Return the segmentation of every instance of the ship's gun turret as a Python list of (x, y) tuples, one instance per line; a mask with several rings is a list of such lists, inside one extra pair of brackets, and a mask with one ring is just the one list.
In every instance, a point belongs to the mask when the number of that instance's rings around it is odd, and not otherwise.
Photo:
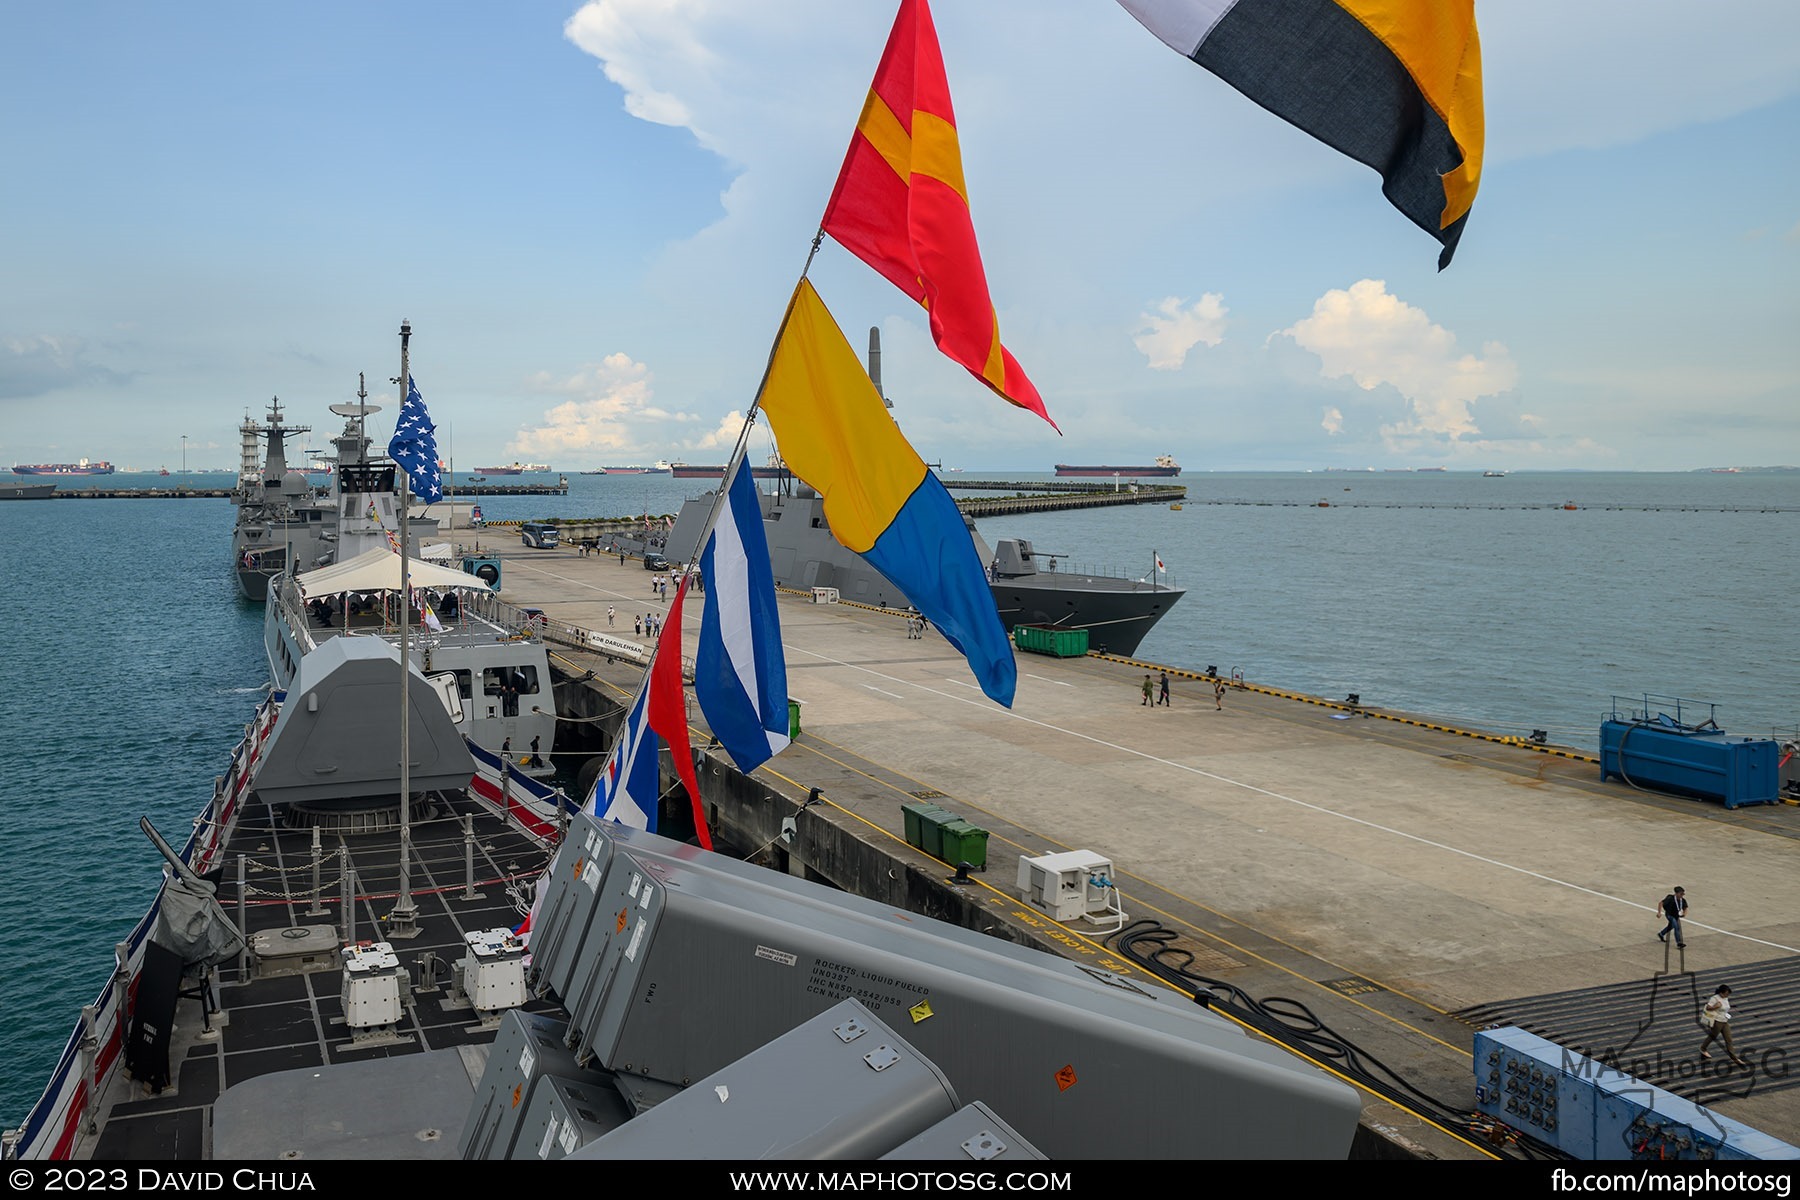
[(997, 579), (1034, 575), (1040, 572), (1039, 559), (1046, 559), (1053, 571), (1057, 555), (1036, 551), (1030, 539), (1000, 538), (995, 544), (995, 551), (992, 562), (993, 577)]

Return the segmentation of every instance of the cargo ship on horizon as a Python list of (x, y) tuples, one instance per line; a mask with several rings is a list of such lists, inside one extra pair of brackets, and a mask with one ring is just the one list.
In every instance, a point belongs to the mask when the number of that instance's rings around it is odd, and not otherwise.
[(1059, 477), (1125, 477), (1130, 478), (1153, 477), (1175, 477), (1181, 473), (1181, 467), (1171, 455), (1158, 455), (1153, 465), (1074, 465), (1059, 463), (1055, 465), (1055, 474)]
[(11, 467), (11, 472), (16, 475), (45, 475), (68, 476), (109, 475), (115, 472), (115, 466), (106, 460), (92, 461), (84, 458), (75, 463), (16, 464)]
[[(669, 473), (675, 479), (723, 479), (725, 468), (724, 464), (698, 465), (678, 461), (669, 464)], [(751, 467), (753, 478), (762, 480), (785, 479), (789, 473), (777, 455), (771, 455), (767, 465)]]
[(660, 460), (656, 464), (648, 466), (637, 464), (622, 466), (607, 466), (596, 472), (582, 472), (585, 474), (592, 473), (633, 475), (638, 474), (670, 474), (670, 463)]

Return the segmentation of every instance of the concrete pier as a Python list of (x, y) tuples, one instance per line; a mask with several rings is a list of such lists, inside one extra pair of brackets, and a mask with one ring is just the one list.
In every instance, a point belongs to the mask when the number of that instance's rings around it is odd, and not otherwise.
[[(1112, 861), (1129, 920), (1152, 919), (1189, 958), (1187, 986), (1304, 1004), (1329, 1030), (1451, 1110), (1474, 1108), (1473, 1033), (1486, 1024), (1519, 1024), (1557, 1043), (1659, 1064), (1657, 1082), (1782, 1141), (1800, 1143), (1800, 808), (1779, 804), (1734, 809), (1600, 782), (1598, 765), (1582, 751), (1456, 729), (1427, 715), (1368, 710), (1281, 690), (1279, 680), (1247, 680), (1219, 700), (1194, 665), (1020, 655), (1018, 700), (1009, 712), (983, 697), (960, 656), (935, 633), (909, 640), (902, 614), (790, 596), (781, 605), (791, 695), (802, 703), (797, 743), (744, 780), (715, 747), (701, 766), (701, 790), (717, 825), (756, 858), (1128, 975), (1145, 970), (1090, 921), (1059, 923), (1019, 900), (1018, 858), (1082, 849)], [(633, 642), (632, 615), (665, 610), (638, 559), (502, 545), (504, 599), (546, 610), (552, 628), (581, 627)], [(1364, 1131), (1390, 1152), (1462, 1160), (1494, 1157), (1477, 1132), (1447, 1130), (1428, 1104), (1390, 1101), (1365, 1090)], [(559, 646), (553, 661), (579, 683), (558, 688), (572, 743), (636, 690), (642, 666)], [(953, 884), (953, 866), (905, 844), (903, 805), (924, 798), (988, 831), (986, 870)], [(1698, 1003), (1724, 982), (1732, 984), (1737, 1048), (1751, 1069), (1699, 1058)], [(1657, 941), (1656, 901), (1679, 883), (1691, 902), (1684, 950)], [(1169, 667), (1170, 706), (1141, 704), (1140, 682)], [(705, 596), (687, 603), (684, 649), (691, 657)], [(709, 741), (698, 707), (689, 703), (697, 749)]]

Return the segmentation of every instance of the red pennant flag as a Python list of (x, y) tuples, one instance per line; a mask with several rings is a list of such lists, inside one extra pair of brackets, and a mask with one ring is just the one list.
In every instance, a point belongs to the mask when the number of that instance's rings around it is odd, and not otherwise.
[(1002, 343), (970, 215), (955, 120), (941, 53), (926, 0), (903, 0), (821, 225), (834, 239), (927, 308), (934, 341), (945, 355), (964, 366), (1004, 399), (1043, 418), (1054, 426), (1036, 389)]
[(659, 636), (650, 671), (647, 716), (650, 727), (669, 746), (675, 769), (690, 798), (697, 837), (702, 847), (711, 851), (712, 843), (705, 819), (701, 794), (693, 766), (684, 697), (681, 648), (682, 605), (688, 580), (683, 576)]

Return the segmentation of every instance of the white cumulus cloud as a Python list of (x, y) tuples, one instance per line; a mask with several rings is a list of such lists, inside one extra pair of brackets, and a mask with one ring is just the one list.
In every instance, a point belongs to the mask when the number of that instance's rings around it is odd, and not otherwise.
[(1508, 392), (1517, 385), (1518, 370), (1504, 344), (1484, 344), (1479, 355), (1458, 352), (1455, 334), (1432, 322), (1426, 313), (1387, 292), (1384, 280), (1363, 279), (1346, 290), (1332, 289), (1316, 301), (1312, 313), (1282, 332), (1319, 358), (1321, 374), (1329, 378), (1348, 377), (1366, 391), (1387, 385), (1398, 391), (1408, 404), (1409, 414), (1382, 428), (1388, 440), (1460, 441), (1481, 435), (1471, 408), (1479, 398)]
[(689, 104), (651, 81), (658, 66), (681, 64), (677, 73), (682, 80), (705, 74), (714, 56), (696, 35), (696, 25), (712, 6), (701, 0), (595, 0), (582, 6), (565, 24), (564, 33), (571, 42), (601, 61), (606, 77), (622, 89), (627, 113), (654, 124), (689, 128), (707, 145), (707, 134), (696, 126)]
[(660, 457), (670, 422), (691, 422), (697, 419), (690, 414), (669, 411), (654, 403), (649, 368), (622, 353), (613, 353), (597, 364), (587, 365), (573, 375), (557, 378), (541, 371), (527, 382), (530, 389), (541, 394), (560, 395), (568, 398), (544, 412), (540, 425), (519, 430), (510, 447), (515, 453), (535, 457), (566, 453), (606, 452), (616, 454), (658, 451), (651, 457)]
[(1148, 358), (1151, 369), (1176, 370), (1183, 365), (1188, 351), (1198, 344), (1217, 346), (1223, 338), (1226, 310), (1220, 294), (1206, 293), (1197, 301), (1187, 305), (1178, 297), (1166, 297), (1155, 308), (1140, 315), (1140, 327), (1133, 337), (1134, 345)]

